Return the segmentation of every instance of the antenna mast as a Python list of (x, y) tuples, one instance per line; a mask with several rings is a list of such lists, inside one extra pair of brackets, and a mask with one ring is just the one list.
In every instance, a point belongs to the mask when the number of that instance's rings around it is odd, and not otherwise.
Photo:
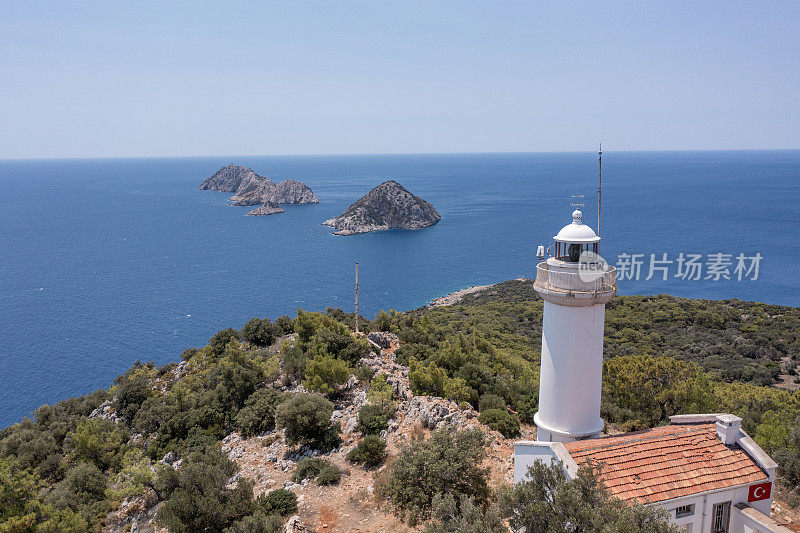
[(598, 154), (598, 200), (597, 223), (597, 235), (600, 236), (600, 224), (601, 202), (601, 192), (602, 170), (602, 144), (600, 143)]
[(358, 274), (358, 261), (355, 264), (355, 332), (359, 334), (359, 317), (358, 296), (359, 289)]

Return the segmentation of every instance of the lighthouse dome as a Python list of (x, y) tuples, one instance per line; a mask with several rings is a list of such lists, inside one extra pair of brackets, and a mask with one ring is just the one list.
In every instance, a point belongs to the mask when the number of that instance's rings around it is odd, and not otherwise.
[(590, 227), (582, 222), (582, 214), (580, 210), (576, 209), (572, 214), (573, 222), (563, 227), (553, 239), (557, 241), (567, 243), (578, 243), (582, 244), (599, 242), (600, 239)]

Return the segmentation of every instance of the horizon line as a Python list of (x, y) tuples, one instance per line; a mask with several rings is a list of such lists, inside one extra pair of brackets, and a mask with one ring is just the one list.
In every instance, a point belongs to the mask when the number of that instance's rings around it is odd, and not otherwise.
[[(236, 158), (265, 157), (324, 157), (379, 156), (424, 155), (469, 155), (554, 154), (587, 153), (596, 154), (597, 150), (552, 150), (530, 151), (486, 151), (464, 152), (376, 152), (354, 153), (307, 153), (285, 154), (256, 154), (174, 155), (126, 155), (104, 156), (61, 156), (0, 158), (0, 162), (25, 161), (97, 160), (143, 159)], [(604, 150), (603, 153), (651, 153), (674, 152), (783, 152), (800, 151), (800, 148), (720, 148), (702, 149), (658, 149)]]

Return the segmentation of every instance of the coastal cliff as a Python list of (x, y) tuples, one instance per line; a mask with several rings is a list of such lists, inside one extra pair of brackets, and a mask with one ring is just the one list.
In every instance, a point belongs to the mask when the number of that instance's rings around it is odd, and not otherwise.
[[(311, 189), (305, 184), (297, 180), (289, 179), (276, 183), (269, 179), (256, 173), (251, 168), (231, 164), (222, 168), (209, 178), (203, 181), (199, 188), (203, 190), (213, 190), (235, 194), (228, 199), (234, 206), (252, 206), (260, 204), (302, 204), (319, 203), (318, 199)], [(247, 214), (274, 214), (272, 213), (254, 213), (259, 210), (254, 210)]]
[(322, 224), (336, 229), (334, 235), (352, 235), (362, 233), (392, 229), (406, 229), (413, 230), (432, 226), (440, 221), (441, 217), (437, 210), (428, 202), (414, 195), (397, 182), (393, 180), (389, 180), (376, 187), (354, 203), (340, 216), (326, 221)]

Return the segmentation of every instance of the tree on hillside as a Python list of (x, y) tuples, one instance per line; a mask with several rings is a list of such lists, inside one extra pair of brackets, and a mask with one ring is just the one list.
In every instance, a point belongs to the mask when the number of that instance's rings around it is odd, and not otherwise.
[(414, 441), (404, 448), (392, 465), (383, 490), (401, 518), (407, 519), (412, 526), (431, 517), (433, 498), (439, 494), (450, 494), (457, 499), (462, 495), (471, 496), (478, 505), (486, 504), (490, 492), (487, 483), (488, 470), (480, 466), (485, 456), (483, 433), (478, 429), (460, 430), (443, 428), (432, 432), (430, 439)]
[(276, 427), (285, 428), (285, 439), (290, 444), (307, 444), (320, 449), (329, 449), (338, 445), (339, 440), (338, 429), (330, 422), (334, 406), (332, 402), (316, 394), (300, 393), (293, 395), (277, 407), (275, 414)]
[(242, 340), (256, 346), (263, 347), (271, 345), (277, 337), (283, 333), (282, 327), (272, 324), (269, 319), (261, 319), (256, 317), (249, 320), (243, 327), (240, 333)]
[(243, 479), (238, 482), (234, 488), (229, 488), (229, 479), (236, 471), (236, 465), (217, 449), (208, 448), (205, 453), (195, 453), (189, 456), (178, 471), (168, 468), (161, 471), (158, 481), (160, 491), (166, 499), (156, 516), (157, 522), (168, 528), (170, 532), (190, 532), (197, 531), (220, 532), (233, 523), (255, 512), (258, 508), (253, 500), (252, 483)]
[(593, 533), (677, 533), (682, 530), (671, 524), (667, 518), (665, 511), (637, 503), (628, 503), (612, 497), (599, 481), (600, 468), (596, 465), (582, 466), (576, 478), (569, 480), (561, 463), (545, 464), (538, 460), (528, 469), (528, 479), (502, 491), (500, 495), (501, 510), (514, 530), (524, 529), (528, 533), (558, 533), (566, 531)]
[(603, 409), (611, 422), (628, 422), (627, 431), (651, 427), (668, 420), (671, 415), (688, 412), (709, 412), (713, 410), (713, 398), (711, 385), (706, 375), (697, 364), (678, 360), (668, 357), (634, 356), (619, 356), (604, 360), (603, 366)]
[(338, 395), (340, 387), (346, 383), (352, 374), (352, 368), (348, 365), (346, 361), (327, 355), (319, 355), (308, 361), (305, 372), (307, 378), (303, 382), (304, 388), (332, 396)]
[(219, 357), (224, 353), (227, 345), (233, 340), (238, 340), (239, 336), (239, 332), (232, 328), (227, 328), (216, 333), (209, 341), (209, 345), (212, 355)]

